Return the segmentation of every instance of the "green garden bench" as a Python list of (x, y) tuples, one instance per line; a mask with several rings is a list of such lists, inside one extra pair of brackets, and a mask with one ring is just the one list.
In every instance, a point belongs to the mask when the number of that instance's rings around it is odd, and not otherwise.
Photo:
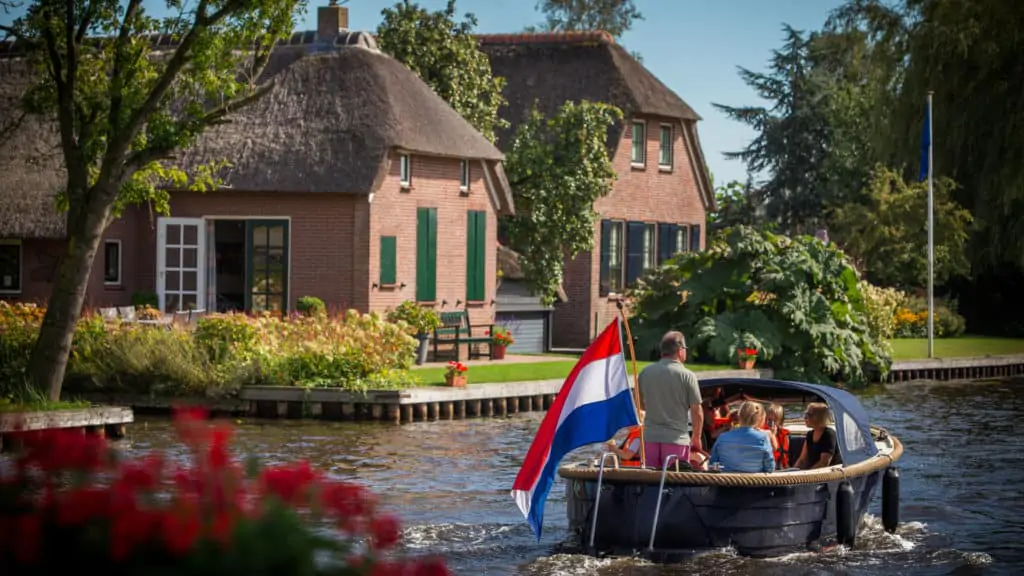
[[(461, 345), (467, 343), (469, 352), (469, 360), (474, 358), (474, 345), (487, 345), (487, 357), (493, 359), (492, 332), (494, 324), (473, 325), (470, 321), (468, 310), (463, 310), (444, 312), (439, 313), (441, 326), (434, 330), (433, 339), (433, 353), (435, 362), (438, 358), (439, 345), (454, 345), (454, 361), (460, 361)], [(484, 333), (476, 336), (472, 333), (474, 329), (487, 329)], [(478, 353), (477, 357), (483, 356)]]

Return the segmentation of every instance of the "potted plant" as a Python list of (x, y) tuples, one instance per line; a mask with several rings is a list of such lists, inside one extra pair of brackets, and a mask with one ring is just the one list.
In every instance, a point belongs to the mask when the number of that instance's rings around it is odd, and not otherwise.
[(263, 467), (256, 460), (240, 461), (230, 453), (231, 427), (210, 425), (203, 410), (178, 410), (174, 427), (190, 455), (187, 463), (158, 450), (139, 455), (110, 449), (102, 438), (64, 430), (12, 433), (20, 450), (14, 466), (0, 467), (0, 563), (6, 575), (15, 576), (58, 573), (70, 566), (87, 566), (99, 573), (132, 576), (156, 573), (189, 576), (241, 576), (253, 574), (361, 575), (368, 574), (450, 574), (440, 560), (403, 558), (396, 555), (403, 534), (398, 519), (383, 512), (372, 494), (360, 484), (331, 480), (304, 462)]
[(448, 362), (445, 376), (446, 384), (452, 387), (466, 387), (466, 378), (465, 374), (468, 370), (468, 367), (464, 364), (460, 362), (452, 361)]
[(743, 348), (737, 350), (737, 353), (739, 361), (739, 368), (748, 370), (753, 369), (758, 353), (757, 349), (751, 348)]
[(505, 358), (506, 348), (514, 343), (514, 338), (510, 330), (504, 327), (495, 327), (492, 332), (492, 355), (493, 359), (500, 360)]
[(432, 309), (424, 307), (411, 300), (405, 300), (387, 315), (388, 321), (396, 323), (403, 322), (408, 326), (409, 334), (419, 340), (419, 344), (416, 362), (417, 366), (426, 363), (430, 333), (437, 329), (442, 324), (439, 315)]

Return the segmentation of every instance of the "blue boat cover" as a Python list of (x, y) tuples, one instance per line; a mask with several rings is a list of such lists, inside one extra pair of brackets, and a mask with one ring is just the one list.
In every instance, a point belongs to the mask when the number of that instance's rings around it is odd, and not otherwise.
[[(852, 465), (863, 461), (876, 455), (878, 451), (870, 432), (868, 416), (858, 399), (847, 391), (827, 386), (805, 383), (768, 379), (746, 378), (718, 378), (699, 381), (701, 389), (723, 387), (727, 389), (730, 396), (740, 389), (756, 388), (770, 389), (777, 394), (790, 395), (795, 391), (812, 394), (828, 405), (834, 417), (839, 445), (844, 465)], [(751, 395), (758, 395), (751, 390)]]

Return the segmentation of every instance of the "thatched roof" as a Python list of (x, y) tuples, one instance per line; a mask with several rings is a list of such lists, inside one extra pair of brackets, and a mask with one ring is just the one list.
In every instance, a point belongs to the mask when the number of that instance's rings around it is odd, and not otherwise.
[[(505, 246), (499, 242), (497, 245), (497, 268), (500, 273), (499, 280), (499, 284), (503, 281), (521, 281), (526, 279), (519, 261), (520, 255), (512, 249)], [(560, 283), (557, 290), (557, 297), (559, 301), (564, 302), (568, 301), (567, 294), (564, 289), (563, 284)]]
[[(701, 118), (688, 104), (603, 31), (586, 32), (494, 34), (479, 35), (480, 49), (488, 55), (493, 74), (507, 79), (504, 95), (509, 104), (500, 110), (502, 117), (510, 123), (510, 127), (498, 133), (499, 145), (506, 151), (511, 144), (517, 126), (526, 119), (535, 102), (541, 114), (552, 115), (567, 101), (589, 100), (613, 104), (622, 110), (628, 120), (633, 115), (651, 115), (679, 121), (699, 175), (698, 182), (707, 207), (714, 207), (714, 196), (695, 125)], [(624, 125), (616, 125), (609, 132), (609, 145), (614, 153), (620, 142)]]
[(33, 81), (27, 67), (22, 60), (0, 59), (0, 237), (49, 238), (64, 236), (65, 216), (57, 213), (55, 204), (56, 194), (65, 184), (66, 180), (56, 127), (37, 116), (24, 115), (20, 112), (22, 96)]
[[(176, 162), (188, 169), (211, 161), (225, 160), (231, 163), (219, 175), (230, 189), (252, 191), (344, 193), (369, 194), (376, 190), (389, 168), (389, 151), (398, 150), (426, 155), (475, 159), (485, 163), (503, 213), (512, 210), (511, 194), (500, 163), (505, 156), (429, 88), (416, 74), (377, 49), (372, 37), (363, 33), (342, 33), (326, 42), (316, 41), (315, 34), (299, 33), (276, 47), (261, 81), (274, 80), (278, 85), (269, 94), (203, 134), (193, 147), (181, 153)], [(64, 182), (61, 153), (56, 147), (56, 126), (32, 117), (0, 143), (0, 158), (0, 236), (61, 237), (64, 233), (63, 217), (54, 212), (53, 195)], [(24, 59), (9, 49), (0, 64), (0, 130), (19, 113), (21, 96), (33, 80)], [(158, 47), (173, 47), (172, 42), (153, 38)], [(45, 162), (33, 151), (49, 147)]]

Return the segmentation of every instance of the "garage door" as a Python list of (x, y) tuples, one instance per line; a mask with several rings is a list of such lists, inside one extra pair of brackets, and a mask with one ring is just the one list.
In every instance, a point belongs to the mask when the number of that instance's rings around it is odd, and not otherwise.
[(507, 326), (512, 333), (515, 340), (514, 344), (508, 348), (508, 353), (545, 353), (546, 343), (545, 325), (547, 313), (543, 312), (518, 312), (514, 313), (496, 313), (496, 324)]

